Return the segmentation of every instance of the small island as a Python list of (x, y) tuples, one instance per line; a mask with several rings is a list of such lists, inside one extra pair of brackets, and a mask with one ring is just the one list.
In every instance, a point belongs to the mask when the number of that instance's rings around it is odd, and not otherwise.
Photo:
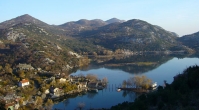
[(125, 90), (136, 92), (141, 93), (146, 93), (150, 91), (151, 90), (152, 90), (156, 89), (157, 85), (157, 82), (154, 82), (153, 84), (152, 80), (143, 75), (144, 76), (139, 76), (135, 75), (137, 76), (132, 77), (127, 80), (124, 80), (122, 84), (122, 87), (118, 87), (118, 91)]

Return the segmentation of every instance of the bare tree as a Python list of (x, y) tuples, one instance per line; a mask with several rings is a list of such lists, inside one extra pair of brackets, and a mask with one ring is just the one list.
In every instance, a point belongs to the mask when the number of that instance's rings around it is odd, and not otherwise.
[(102, 80), (103, 83), (108, 83), (108, 81), (107, 77), (104, 77)]
[(148, 89), (152, 84), (152, 80), (148, 78), (145, 76), (134, 76), (133, 78), (129, 78), (126, 82), (127, 85), (130, 86), (135, 86), (136, 88), (140, 88), (140, 87), (144, 89)]
[(86, 78), (87, 78), (91, 81), (96, 81), (98, 79), (97, 75), (91, 74), (87, 74)]
[(126, 88), (127, 82), (125, 79), (122, 84), (122, 87), (125, 88)]
[(51, 110), (53, 105), (53, 101), (50, 99), (49, 98), (45, 104), (45, 106), (47, 110)]
[(127, 87), (130, 87), (128, 86), (132, 87), (133, 83), (131, 78), (129, 78), (126, 82)]

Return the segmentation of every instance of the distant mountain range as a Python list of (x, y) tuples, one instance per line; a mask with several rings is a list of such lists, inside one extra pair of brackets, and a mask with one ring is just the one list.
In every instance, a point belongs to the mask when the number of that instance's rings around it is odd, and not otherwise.
[(118, 49), (122, 47), (124, 49), (128, 49), (134, 51), (138, 51), (143, 50), (141, 51), (158, 50), (162, 50), (167, 49), (171, 47), (176, 44), (176, 40), (178, 37), (177, 35), (167, 31), (162, 28), (150, 24), (144, 21), (136, 19), (135, 19), (120, 23), (112, 23), (108, 25), (101, 27), (100, 27), (96, 30), (89, 31), (85, 31), (79, 34), (85, 37), (83, 38), (95, 38), (93, 42), (95, 42), (96, 45), (103, 45), (110, 49), (114, 48)]
[(110, 19), (106, 21), (105, 21), (98, 19), (90, 20), (82, 19), (78, 21), (68, 22), (61, 25), (60, 26), (64, 28), (75, 28), (79, 27), (80, 28), (84, 28), (88, 27), (93, 28), (105, 26), (105, 25), (118, 22), (119, 23), (125, 22), (125, 20), (120, 20), (116, 18), (111, 18), (113, 19)]
[[(43, 32), (47, 33), (45, 39), (49, 39), (60, 44), (77, 52), (82, 53), (91, 53), (95, 52), (99, 54), (104, 50), (113, 51), (119, 50), (140, 51), (167, 51), (165, 50), (174, 51), (179, 51), (183, 50), (187, 52), (190, 51), (193, 46), (186, 44), (186, 39), (190, 37), (184, 36), (180, 38), (176, 33), (167, 31), (159, 26), (153, 25), (145, 21), (137, 19), (134, 19), (126, 21), (115, 18), (105, 21), (98, 19), (90, 20), (82, 19), (78, 21), (68, 22), (61, 25), (50, 25), (31, 16), (27, 14), (24, 15), (20, 16), (4, 22), (0, 23), (1, 34), (2, 38), (6, 38), (9, 29), (15, 27), (15, 29), (19, 28), (23, 30), (29, 37), (34, 38), (34, 36), (41, 37), (40, 33), (35, 33), (35, 31), (33, 30), (42, 29), (37, 32)], [(194, 34), (192, 39), (195, 39), (198, 34)], [(32, 28), (27, 28), (27, 25)]]
[(106, 23), (110, 24), (113, 23), (117, 23), (115, 22), (121, 23), (125, 22), (125, 20), (121, 20), (116, 18), (114, 18), (107, 20)]

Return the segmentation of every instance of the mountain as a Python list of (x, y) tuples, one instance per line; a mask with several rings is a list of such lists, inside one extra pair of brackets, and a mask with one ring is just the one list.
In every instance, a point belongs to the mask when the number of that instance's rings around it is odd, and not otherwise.
[(102, 19), (97, 19), (91, 20), (83, 19), (76, 21), (68, 22), (58, 26), (62, 28), (64, 28), (62, 29), (70, 30), (74, 32), (79, 32), (89, 30), (94, 30), (98, 28), (99, 27), (105, 26), (105, 25), (113, 23), (120, 23), (124, 22), (124, 20), (120, 20), (116, 18), (111, 18), (113, 19), (110, 19), (106, 21), (100, 20)]
[(108, 23), (106, 24), (117, 23), (115, 22), (122, 23), (126, 21), (124, 20), (120, 20), (116, 18), (111, 18), (113, 19), (110, 19), (104, 22)]
[(61, 25), (59, 25), (59, 27), (69, 30), (78, 32), (86, 30), (90, 30), (95, 29), (98, 27), (100, 27), (106, 25), (107, 23), (102, 20), (98, 19), (90, 20), (82, 19), (78, 21), (76, 21), (68, 22)]
[(112, 23), (108, 25), (106, 25), (95, 30), (89, 31), (85, 31), (81, 33), (80, 32), (80, 36), (83, 36), (85, 40), (89, 40), (90, 42), (94, 42), (95, 45), (99, 45), (106, 48), (113, 50), (120, 49), (127, 49), (133, 51), (152, 51), (157, 50), (155, 51), (165, 50), (169, 50), (178, 45), (176, 39), (179, 37), (171, 32), (167, 31), (162, 28), (161, 27), (150, 24), (145, 21), (135, 19), (120, 23)]
[(0, 29), (7, 28), (8, 28), (17, 24), (22, 23), (30, 23), (35, 24), (42, 27), (48, 26), (48, 24), (37, 19), (27, 14), (21, 16), (19, 16), (10, 20), (0, 23)]
[(182, 43), (184, 45), (194, 49), (198, 51), (199, 49), (199, 32), (198, 32), (188, 35), (183, 36), (178, 39), (178, 41)]
[(25, 15), (20, 16), (4, 22), (0, 23), (0, 38), (1, 42), (5, 42), (2, 39), (11, 40), (14, 42), (20, 41), (23, 36), (26, 36), (26, 38), (46, 40), (62, 45), (62, 46), (75, 51), (79, 53), (86, 54), (109, 54), (115, 52), (121, 52), (125, 53), (129, 51), (134, 52), (143, 51), (178, 51), (183, 50), (187, 51), (188, 47), (181, 45), (179, 41), (177, 41), (179, 37), (176, 33), (170, 32), (164, 29), (159, 26), (153, 25), (145, 21), (137, 19), (133, 19), (128, 21), (118, 20), (120, 19), (115, 18), (105, 21), (98, 19), (90, 20), (82, 19), (78, 21), (68, 22), (61, 25), (50, 25), (33, 17), (29, 15), (25, 14)]
[(0, 29), (6, 29), (19, 24), (31, 25), (32, 24), (45, 29), (46, 30), (50, 31), (52, 33), (57, 34), (61, 35), (59, 34), (63, 34), (68, 31), (62, 29), (57, 26), (53, 25), (50, 25), (42, 21), (31, 16), (27, 14), (24, 15), (20, 16), (19, 16), (10, 20), (5, 21), (1, 23), (0, 24)]

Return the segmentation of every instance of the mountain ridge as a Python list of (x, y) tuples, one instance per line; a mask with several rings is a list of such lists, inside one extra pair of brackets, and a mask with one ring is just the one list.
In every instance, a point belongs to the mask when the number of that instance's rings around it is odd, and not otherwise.
[[(154, 49), (159, 51), (161, 50), (162, 51), (171, 47), (174, 46), (178, 37), (179, 36), (176, 36), (170, 32), (167, 31), (162, 28), (159, 28), (145, 21), (137, 19), (133, 19), (122, 23), (114, 23), (106, 25), (107, 26), (99, 27), (97, 30), (87, 31), (80, 33), (80, 34), (86, 38), (90, 38), (90, 39), (94, 38), (99, 42), (96, 42), (96, 45), (106, 46), (107, 48), (114, 49), (122, 48), (123, 46), (123, 49), (128, 49), (132, 51), (146, 50), (148, 51)], [(92, 41), (95, 42), (95, 41), (96, 40)]]
[[(50, 25), (31, 16), (27, 14), (8, 20), (0, 23), (0, 28), (9, 28), (20, 23), (25, 26), (27, 23), (31, 23), (27, 25), (33, 25), (37, 26), (32, 28), (41, 28), (39, 32), (43, 32), (50, 33), (51, 36), (45, 37), (48, 39), (58, 39), (61, 41), (57, 41), (68, 47), (81, 53), (88, 52), (94, 52), (98, 51), (100, 46), (101, 51), (104, 49), (111, 51), (115, 51), (118, 49), (126, 49), (132, 51), (150, 51), (183, 50), (185, 49), (183, 45), (180, 44), (178, 40), (179, 36), (176, 33), (168, 31), (159, 26), (153, 25), (145, 21), (137, 19), (133, 19), (126, 21), (120, 20), (116, 18), (108, 19), (110, 20), (105, 21), (98, 19), (91, 20), (81, 19), (77, 21), (70, 22), (60, 25)], [(33, 29), (29, 35), (35, 35), (34, 30)], [(105, 23), (111, 21), (114, 23)], [(81, 46), (77, 47), (81, 44)]]

